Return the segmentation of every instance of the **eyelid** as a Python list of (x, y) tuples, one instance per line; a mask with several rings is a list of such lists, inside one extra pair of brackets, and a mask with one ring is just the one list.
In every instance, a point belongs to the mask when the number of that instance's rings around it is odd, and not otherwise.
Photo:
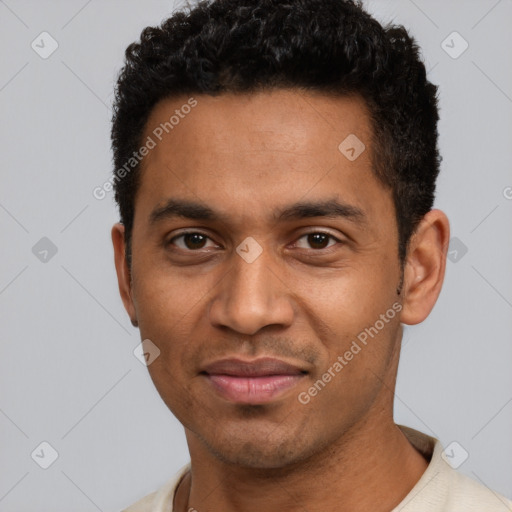
[[(210, 235), (198, 229), (189, 228), (174, 234), (166, 241), (166, 245), (174, 245), (174, 240), (188, 234), (198, 234), (203, 236), (209, 240), (217, 245), (219, 245)], [(205, 248), (195, 250), (185, 249), (178, 247), (180, 249), (189, 252), (198, 252)]]
[[(313, 234), (322, 234), (328, 236), (338, 244), (343, 244), (347, 242), (338, 236), (337, 236), (328, 231), (321, 229), (316, 228), (315, 230), (314, 228), (306, 232), (302, 232), (298, 237), (294, 243), (294, 246), (300, 240), (304, 237)], [(316, 252), (328, 251), (337, 245), (335, 244), (322, 249), (301, 249), (304, 250), (310, 250)]]
[(334, 234), (324, 228), (312, 228), (307, 231), (303, 232), (302, 231), (300, 236), (303, 236), (311, 234), (315, 234), (319, 233), (320, 234), (324, 234), (332, 237), (340, 241), (342, 241), (337, 234)]

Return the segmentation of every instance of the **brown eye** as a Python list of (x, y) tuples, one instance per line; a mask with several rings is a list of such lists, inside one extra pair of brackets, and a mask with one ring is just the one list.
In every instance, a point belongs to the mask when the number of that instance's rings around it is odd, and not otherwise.
[(329, 241), (329, 236), (323, 233), (316, 233), (312, 234), (309, 234), (307, 238), (308, 239), (308, 243), (314, 248), (318, 249), (322, 249), (326, 247)]
[(188, 233), (183, 233), (175, 237), (170, 240), (170, 244), (174, 244), (181, 249), (188, 250), (192, 251), (205, 248), (205, 245), (209, 239), (209, 237), (201, 233), (195, 232), (190, 232)]
[[(340, 241), (335, 238), (335, 237), (327, 233), (319, 232), (304, 234), (299, 240), (305, 239), (308, 247), (300, 246), (298, 247), (307, 249), (309, 248), (321, 250), (331, 246)], [(330, 243), (331, 240), (334, 243)]]
[(196, 233), (191, 233), (193, 234), (188, 234), (184, 235), (184, 242), (188, 249), (198, 249), (203, 247), (206, 240), (206, 237), (200, 234)]

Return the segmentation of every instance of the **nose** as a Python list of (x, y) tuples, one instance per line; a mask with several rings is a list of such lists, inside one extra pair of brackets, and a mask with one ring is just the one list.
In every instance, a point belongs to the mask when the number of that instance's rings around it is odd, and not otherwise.
[(256, 334), (260, 329), (270, 325), (278, 325), (285, 328), (292, 324), (294, 311), (289, 287), (284, 278), (278, 275), (277, 265), (266, 254), (265, 249), (256, 260), (249, 263), (235, 252), (233, 256), (233, 263), (216, 288), (217, 292), (212, 299), (209, 311), (211, 325), (218, 327), (227, 327), (241, 334), (250, 335)]

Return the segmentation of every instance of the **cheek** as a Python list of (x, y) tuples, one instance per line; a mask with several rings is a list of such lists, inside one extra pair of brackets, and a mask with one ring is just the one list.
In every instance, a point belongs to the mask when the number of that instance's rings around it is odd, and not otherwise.
[(168, 329), (174, 326), (179, 330), (182, 323), (187, 323), (187, 317), (194, 314), (198, 309), (202, 308), (215, 284), (215, 280), (212, 275), (196, 276), (190, 274), (190, 270), (182, 270), (178, 267), (172, 268), (168, 262), (163, 261), (162, 263), (152, 263), (144, 268), (141, 267), (141, 272), (134, 272), (133, 295), (140, 326), (150, 332), (156, 329)]
[(327, 326), (332, 328), (333, 333), (348, 332), (356, 334), (362, 329), (378, 320), (380, 315), (386, 312), (397, 299), (396, 292), (397, 276), (394, 270), (383, 261), (373, 261), (358, 265), (354, 265), (328, 274), (322, 277), (302, 275), (294, 278), (295, 282), (302, 282), (298, 294), (306, 309), (313, 310), (312, 317), (323, 320)]
[(185, 367), (183, 363), (193, 344), (191, 337), (194, 331), (194, 325), (189, 324), (196, 321), (196, 312), (200, 305), (200, 294), (194, 289), (183, 285), (180, 279), (172, 279), (162, 274), (148, 272), (138, 280), (134, 279), (133, 294), (141, 338), (150, 340), (157, 346), (160, 351), (158, 358), (150, 365), (149, 369), (153, 380), (162, 381), (172, 379), (183, 380), (182, 373)]
[(325, 378), (333, 382), (332, 389), (339, 387), (342, 396), (347, 396), (347, 391), (357, 397), (365, 387), (360, 385), (365, 381), (372, 388), (371, 381), (377, 384), (375, 375), (384, 375), (392, 357), (400, 328), (399, 313), (401, 306), (396, 297), (393, 272), (377, 270), (373, 273), (366, 270), (351, 269), (337, 279), (331, 279), (322, 287), (315, 288), (311, 286), (305, 298), (305, 310), (309, 311), (311, 327), (324, 347), (324, 357), (314, 380), (321, 379), (325, 372), (331, 371)]
[[(345, 321), (340, 317), (337, 323), (330, 323), (330, 329), (334, 334), (330, 340), (324, 340), (326, 353), (315, 374), (310, 379), (303, 391), (301, 404), (310, 399), (309, 407), (317, 411), (330, 411), (328, 415), (321, 414), (323, 421), (334, 427), (341, 424), (350, 425), (368, 411), (383, 388), (383, 383), (388, 381), (389, 373), (394, 364), (394, 358), (399, 327), (399, 322), (394, 318), (387, 318), (388, 323), (370, 314), (365, 317), (357, 319), (352, 322)], [(391, 308), (389, 317), (396, 312)]]

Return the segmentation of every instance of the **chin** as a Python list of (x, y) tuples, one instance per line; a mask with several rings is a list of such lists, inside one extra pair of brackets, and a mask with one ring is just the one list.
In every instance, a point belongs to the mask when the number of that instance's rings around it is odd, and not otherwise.
[[(239, 425), (234, 428), (222, 428), (221, 434), (214, 438), (210, 436), (199, 433), (198, 436), (209, 451), (217, 458), (227, 464), (249, 469), (283, 469), (304, 461), (316, 453), (321, 447), (315, 444), (310, 436), (304, 435), (304, 431), (286, 431), (273, 424), (265, 428), (258, 429)], [(308, 445), (306, 439), (312, 440), (313, 444)]]
[(239, 440), (239, 444), (231, 442), (224, 446), (210, 446), (210, 448), (219, 459), (228, 464), (249, 469), (279, 469), (296, 464), (303, 458), (296, 448), (293, 448), (294, 442), (289, 445), (283, 444), (278, 446), (264, 445), (250, 441)]

